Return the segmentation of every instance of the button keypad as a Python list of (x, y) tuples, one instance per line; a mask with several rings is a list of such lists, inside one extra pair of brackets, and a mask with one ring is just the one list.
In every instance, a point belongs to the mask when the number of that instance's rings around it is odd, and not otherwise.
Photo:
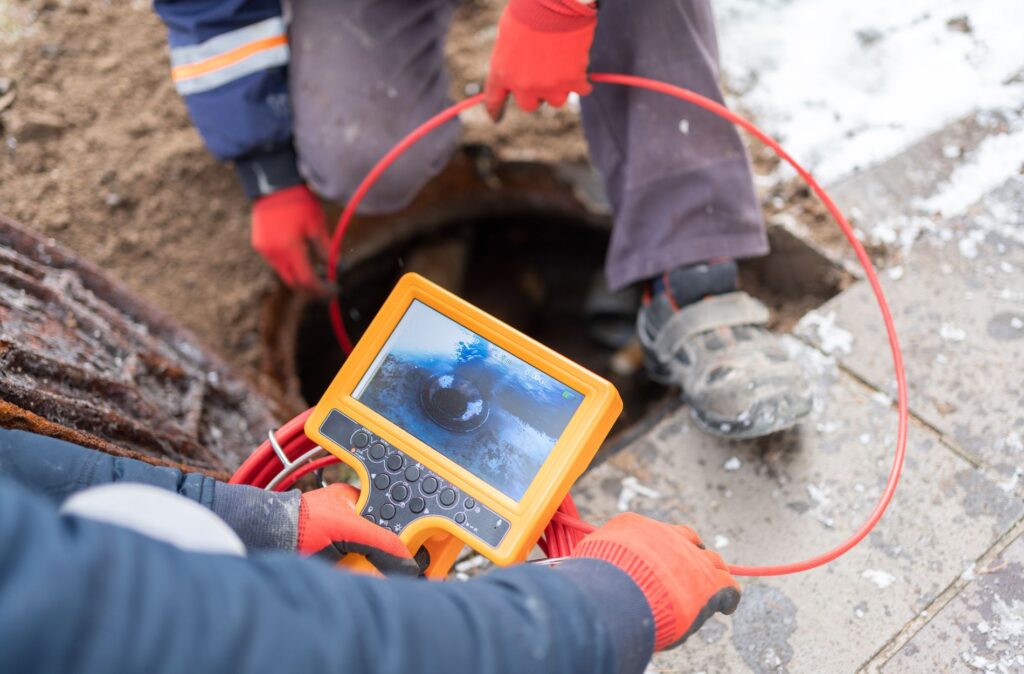
[(370, 478), (371, 492), (361, 514), (367, 519), (398, 533), (419, 517), (438, 516), (448, 519), (492, 546), (498, 548), (509, 528), (509, 522), (424, 466), (337, 410), (332, 410), (321, 426), (321, 433), (340, 447), (350, 452), (363, 463)]

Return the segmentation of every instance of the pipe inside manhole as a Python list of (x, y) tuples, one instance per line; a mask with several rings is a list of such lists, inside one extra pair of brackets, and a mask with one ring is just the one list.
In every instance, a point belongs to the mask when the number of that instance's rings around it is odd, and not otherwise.
[[(623, 397), (625, 408), (613, 435), (633, 425), (668, 398), (668, 390), (646, 378), (639, 349), (632, 337), (639, 295), (635, 289), (613, 295), (603, 285), (603, 266), (610, 230), (560, 212), (528, 211), (517, 214), (449, 223), (424, 236), (392, 246), (346, 270), (343, 277), (346, 317), (351, 334), (359, 336), (402, 274), (413, 270), (443, 285), (475, 305), (613, 382)], [(343, 362), (343, 354), (332, 333), (323, 303), (308, 303), (300, 315), (295, 341), (294, 367), (303, 399), (315, 405)]]

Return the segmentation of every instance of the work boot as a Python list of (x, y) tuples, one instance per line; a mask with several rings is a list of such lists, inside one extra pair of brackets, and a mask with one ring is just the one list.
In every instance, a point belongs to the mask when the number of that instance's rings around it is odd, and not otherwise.
[(791, 427), (811, 410), (811, 395), (801, 368), (789, 357), (778, 336), (765, 327), (769, 318), (768, 308), (737, 288), (737, 269), (734, 261), (726, 261), (675, 269), (652, 282), (652, 297), (638, 312), (638, 334), (644, 346), (650, 376), (661, 383), (679, 385), (699, 427), (715, 435), (738, 439), (759, 437)]

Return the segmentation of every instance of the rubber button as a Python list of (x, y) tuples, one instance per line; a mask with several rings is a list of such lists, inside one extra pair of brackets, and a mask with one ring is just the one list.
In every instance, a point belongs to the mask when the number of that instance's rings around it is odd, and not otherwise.
[(466, 516), (464, 513), (460, 512), (454, 516), (455, 523), (461, 524), (465, 522), (466, 520)]
[(370, 448), (368, 453), (370, 458), (375, 461), (379, 461), (383, 459), (386, 453), (386, 448), (384, 444), (378, 442), (373, 444)]
[(407, 468), (404, 474), (407, 481), (414, 482), (418, 480), (421, 474), (421, 469), (417, 466), (414, 465)]
[(381, 518), (385, 520), (389, 520), (393, 518), (396, 514), (396, 507), (390, 503), (386, 503), (380, 507), (380, 514)]
[(384, 473), (380, 473), (373, 479), (373, 483), (376, 488), (380, 490), (384, 490), (387, 489), (391, 481), (389, 476)]
[(457, 499), (457, 495), (454, 489), (446, 488), (439, 494), (439, 500), (442, 505), (447, 507), (453, 505)]
[(355, 447), (359, 449), (365, 448), (370, 443), (371, 439), (370, 434), (363, 430), (359, 430), (354, 433), (352, 437), (352, 442)]
[(408, 487), (402, 484), (399, 484), (391, 489), (390, 495), (393, 500), (400, 503), (405, 501), (409, 495), (409, 491)]
[(377, 520), (376, 519), (373, 515), (369, 514), (364, 514), (363, 517), (367, 520), (375, 524), (377, 524)]
[(421, 484), (421, 490), (426, 494), (432, 494), (437, 491), (439, 484), (438, 480), (432, 476), (427, 476)]
[(397, 471), (401, 469), (404, 464), (404, 457), (400, 454), (391, 454), (387, 459), (385, 464), (389, 471)]
[(474, 499), (470, 497), (465, 500), (464, 505), (465, 509), (472, 509), (475, 507), (476, 503)]
[(413, 497), (409, 503), (409, 508), (411, 512), (417, 514), (421, 512), (425, 509), (425, 500), (420, 497)]

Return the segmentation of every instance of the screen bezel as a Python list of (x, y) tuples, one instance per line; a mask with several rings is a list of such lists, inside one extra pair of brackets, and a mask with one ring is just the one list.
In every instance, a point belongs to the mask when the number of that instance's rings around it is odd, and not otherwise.
[[(498, 512), (520, 516), (530, 513), (538, 498), (544, 498), (562, 484), (569, 473), (583, 471), (576, 466), (585, 441), (591, 434), (591, 427), (607, 409), (609, 399), (618, 397), (610, 383), (486, 313), (414, 274), (406, 274), (400, 281), (346, 361), (328, 392), (331, 398), (328, 402), (468, 493)], [(416, 299), (582, 395), (582, 401), (521, 498), (517, 501), (353, 397), (352, 394), (411, 305)]]

